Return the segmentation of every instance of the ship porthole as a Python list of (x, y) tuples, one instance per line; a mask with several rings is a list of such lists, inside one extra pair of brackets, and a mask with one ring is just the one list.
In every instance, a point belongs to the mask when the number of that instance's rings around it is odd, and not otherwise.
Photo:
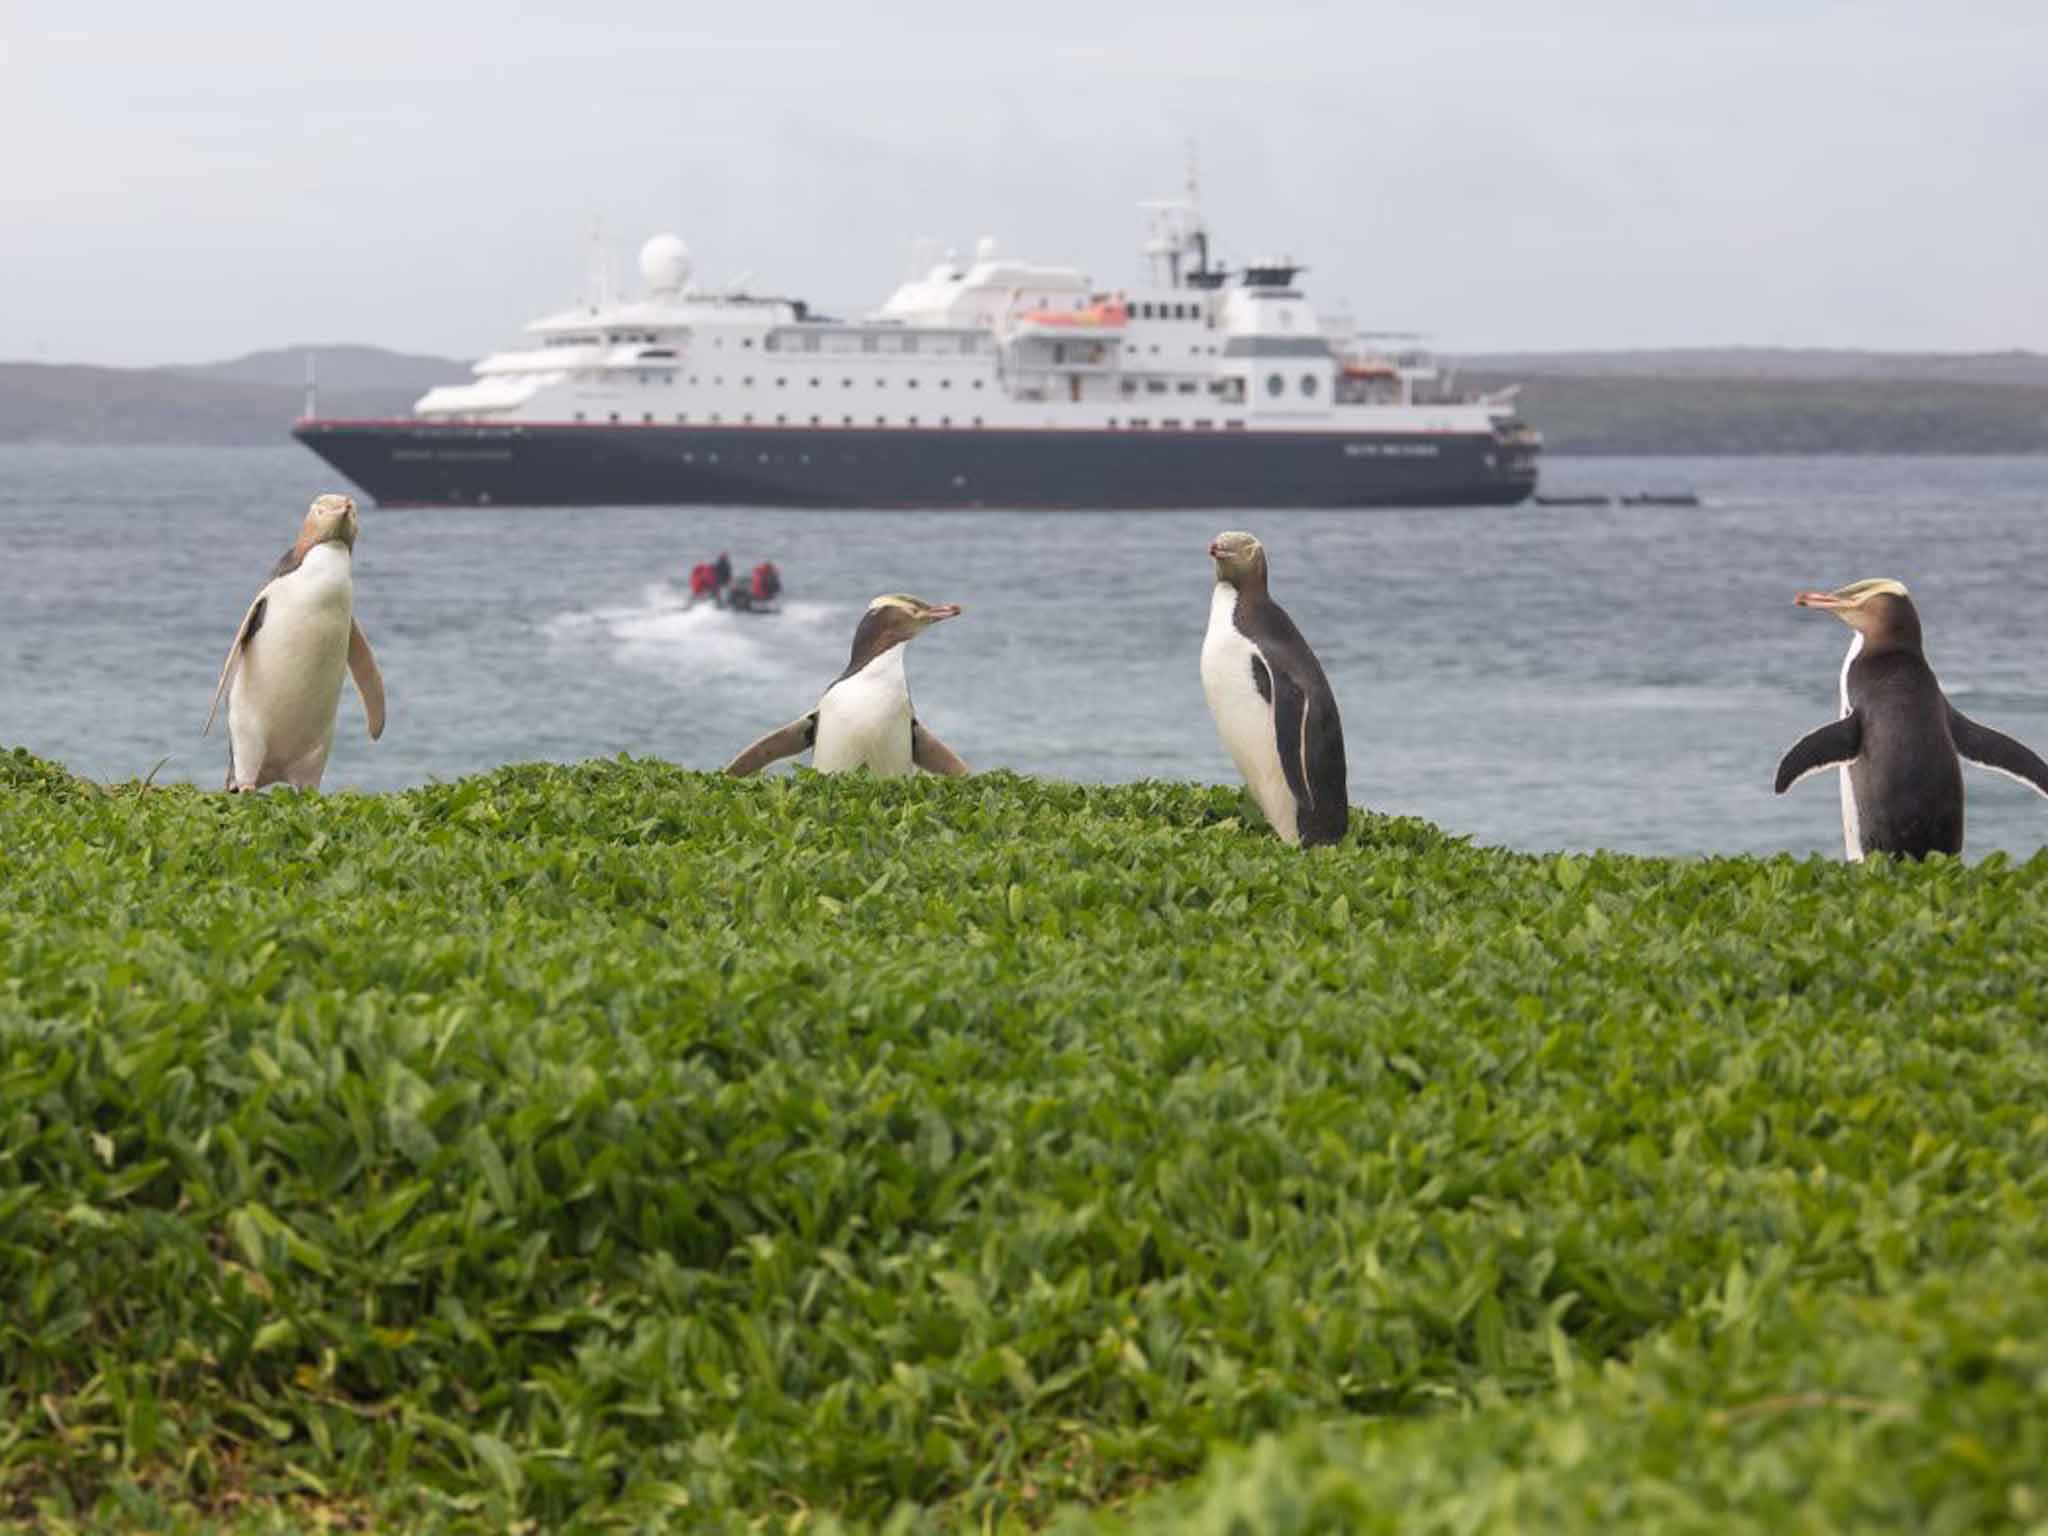
[(1301, 394), (1305, 397), (1313, 397), (1317, 390), (1317, 381), (1315, 375), (1302, 375), (1299, 386)]
[(1266, 383), (1269, 395), (1276, 398), (1282, 396), (1285, 390), (1285, 380), (1279, 373), (1270, 374)]

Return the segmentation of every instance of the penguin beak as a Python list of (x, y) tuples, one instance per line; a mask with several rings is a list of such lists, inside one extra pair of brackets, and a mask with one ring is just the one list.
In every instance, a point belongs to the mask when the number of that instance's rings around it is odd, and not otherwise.
[(1220, 540), (1212, 540), (1208, 546), (1207, 552), (1210, 558), (1215, 559), (1220, 559), (1222, 554), (1220, 544)]
[(959, 616), (963, 611), (961, 605), (952, 603), (928, 605), (924, 612), (924, 620), (929, 624)]
[(1795, 596), (1795, 606), (1837, 612), (1847, 606), (1832, 593), (1817, 591), (1802, 591)]

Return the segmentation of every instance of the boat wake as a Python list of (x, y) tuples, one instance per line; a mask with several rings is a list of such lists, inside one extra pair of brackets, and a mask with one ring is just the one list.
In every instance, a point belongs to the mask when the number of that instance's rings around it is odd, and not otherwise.
[(720, 678), (772, 678), (796, 672), (815, 674), (843, 649), (855, 610), (845, 605), (802, 601), (784, 602), (775, 614), (748, 614), (721, 609), (710, 603), (691, 605), (686, 592), (671, 583), (655, 582), (642, 589), (639, 602), (559, 614), (542, 626), (551, 643), (566, 646), (594, 646), (607, 652), (614, 663), (682, 683), (699, 683)]

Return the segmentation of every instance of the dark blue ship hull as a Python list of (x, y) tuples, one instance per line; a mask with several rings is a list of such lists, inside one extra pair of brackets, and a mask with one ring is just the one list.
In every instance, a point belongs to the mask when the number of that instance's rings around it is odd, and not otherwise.
[(1434, 434), (1160, 430), (1039, 430), (460, 423), (313, 419), (295, 426), (295, 437), (381, 504), (429, 506), (741, 504), (828, 508), (1252, 508), (1512, 504), (1527, 498), (1536, 486), (1536, 447), (1528, 430)]

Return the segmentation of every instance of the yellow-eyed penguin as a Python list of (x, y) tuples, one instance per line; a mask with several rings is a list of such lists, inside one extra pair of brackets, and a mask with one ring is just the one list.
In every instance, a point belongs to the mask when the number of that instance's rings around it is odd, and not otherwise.
[(352, 549), (360, 527), (355, 505), (346, 495), (325, 494), (312, 501), (294, 546), (280, 559), (249, 608), (228, 653), (202, 736), (226, 698), (230, 747), (229, 791), (252, 791), (280, 781), (301, 788), (318, 788), (331, 747), (343, 672), (350, 672), (362, 699), (372, 740), (381, 736), (385, 717), (384, 687), (374, 656), (353, 614)]
[(1246, 532), (1224, 532), (1209, 545), (1217, 576), (1200, 664), (1204, 690), (1222, 740), (1273, 829), (1286, 843), (1308, 845), (1339, 842), (1348, 828), (1348, 800), (1343, 735), (1337, 704), (1318, 660), (1285, 611), (1269, 596), (1267, 559), (1260, 541)]
[(1964, 836), (1964, 792), (1961, 758), (1998, 771), (2048, 795), (2048, 764), (2023, 744), (1966, 718), (1948, 702), (1924, 656), (1920, 620), (1905, 585), (1893, 579), (1868, 579), (1829, 592), (1807, 591), (1795, 596), (1796, 605), (1832, 613), (1855, 631), (1840, 673), (1840, 718), (1802, 738), (1779, 762), (1775, 787), (1777, 793), (1826, 768), (1838, 767), (1846, 855), (1853, 862), (1877, 851), (1921, 859), (1931, 852), (1960, 853)]
[(910, 595), (892, 594), (874, 598), (857, 627), (847, 668), (828, 686), (814, 710), (752, 743), (725, 766), (727, 775), (745, 777), (776, 761), (812, 748), (814, 768), (826, 773), (865, 767), (878, 776), (901, 776), (917, 768), (944, 776), (966, 776), (969, 767), (913, 715), (903, 658), (906, 643), (934, 623), (959, 615), (957, 604), (931, 604)]

